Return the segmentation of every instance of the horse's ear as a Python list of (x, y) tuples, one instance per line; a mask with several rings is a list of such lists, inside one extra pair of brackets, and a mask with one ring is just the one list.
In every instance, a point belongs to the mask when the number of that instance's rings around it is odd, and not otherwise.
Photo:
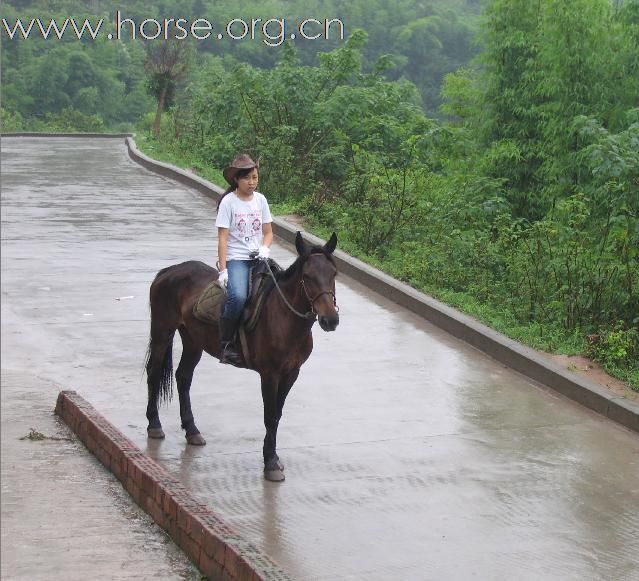
[(334, 251), (336, 247), (337, 243), (337, 237), (335, 232), (334, 231), (331, 237), (327, 243), (325, 244), (324, 249), (328, 254), (332, 254)]
[(302, 235), (300, 231), (298, 231), (296, 237), (295, 243), (298, 254), (298, 255), (302, 256), (305, 254), (306, 248), (305, 243), (302, 237)]

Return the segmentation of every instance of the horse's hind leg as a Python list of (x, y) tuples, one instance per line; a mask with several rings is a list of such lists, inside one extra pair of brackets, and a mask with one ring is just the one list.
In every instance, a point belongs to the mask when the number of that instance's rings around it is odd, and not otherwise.
[(148, 393), (148, 401), (146, 415), (148, 422), (147, 433), (149, 438), (160, 439), (165, 437), (159, 417), (158, 402), (161, 393), (164, 389), (166, 397), (170, 392), (170, 385), (172, 370), (172, 350), (173, 332), (159, 332), (152, 330), (147, 363), (146, 365)]
[(195, 424), (190, 401), (190, 388), (194, 371), (201, 358), (203, 350), (195, 345), (185, 328), (180, 327), (179, 330), (182, 341), (183, 349), (182, 356), (176, 372), (176, 379), (179, 396), (181, 423), (182, 427), (185, 431), (185, 437), (188, 443), (192, 445), (205, 445), (206, 443)]

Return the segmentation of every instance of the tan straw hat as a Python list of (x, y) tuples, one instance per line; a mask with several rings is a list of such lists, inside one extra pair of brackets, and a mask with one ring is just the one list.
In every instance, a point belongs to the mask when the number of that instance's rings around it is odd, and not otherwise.
[(239, 171), (249, 169), (259, 168), (259, 164), (252, 160), (250, 156), (246, 154), (239, 154), (223, 171), (223, 176), (230, 185), (235, 186), (236, 184), (235, 179)]

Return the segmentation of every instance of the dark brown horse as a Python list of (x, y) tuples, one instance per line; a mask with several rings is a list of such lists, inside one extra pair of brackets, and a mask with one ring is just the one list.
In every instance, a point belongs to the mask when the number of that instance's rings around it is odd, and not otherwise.
[[(313, 349), (312, 327), (316, 319), (324, 331), (335, 331), (339, 321), (335, 298), (335, 279), (337, 271), (332, 255), (338, 241), (335, 233), (324, 246), (308, 246), (298, 231), (296, 239), (297, 259), (288, 269), (275, 275), (280, 292), (275, 287), (265, 300), (262, 313), (255, 329), (245, 337), (250, 361), (245, 365), (260, 374), (266, 432), (263, 449), (265, 478), (275, 481), (284, 480), (283, 468), (276, 451), (277, 430), (286, 398), (298, 376), (301, 365), (308, 359)], [(183, 352), (175, 375), (179, 397), (181, 420), (187, 442), (193, 445), (204, 445), (205, 441), (195, 424), (189, 394), (193, 373), (204, 351), (215, 357), (220, 357), (220, 344), (217, 325), (205, 324), (193, 316), (193, 306), (205, 287), (218, 278), (218, 271), (200, 261), (189, 261), (163, 269), (156, 276), (150, 288), (151, 328), (146, 367), (148, 390), (147, 418), (149, 422), (147, 430), (150, 438), (164, 438), (158, 411), (158, 398), (169, 399), (172, 392), (172, 347), (175, 330), (181, 334)]]

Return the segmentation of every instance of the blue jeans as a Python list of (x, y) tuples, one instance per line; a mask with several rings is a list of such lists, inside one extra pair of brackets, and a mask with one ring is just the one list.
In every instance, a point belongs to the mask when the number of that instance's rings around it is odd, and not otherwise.
[(241, 315), (248, 298), (249, 286), (249, 279), (251, 268), (256, 264), (257, 260), (232, 260), (227, 262), (228, 277), (227, 290), (227, 297), (223, 311), (223, 317), (237, 323)]

